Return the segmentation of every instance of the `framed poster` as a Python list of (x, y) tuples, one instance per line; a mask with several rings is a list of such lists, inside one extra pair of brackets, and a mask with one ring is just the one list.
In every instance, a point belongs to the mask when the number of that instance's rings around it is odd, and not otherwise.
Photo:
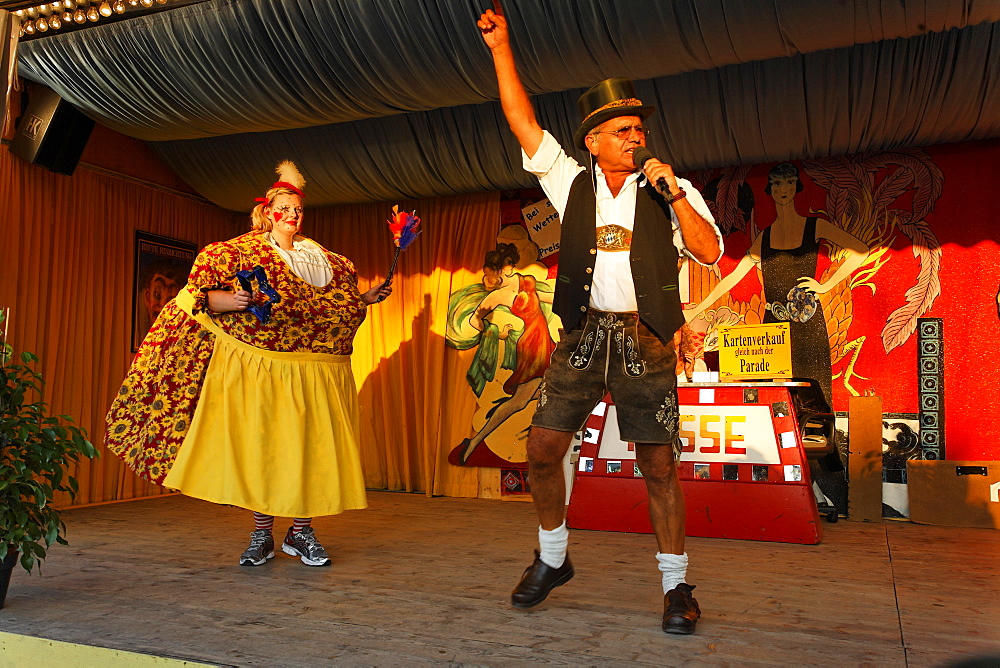
[(156, 235), (136, 230), (133, 287), (132, 352), (136, 351), (161, 310), (180, 290), (186, 282), (197, 253), (197, 246), (193, 243)]

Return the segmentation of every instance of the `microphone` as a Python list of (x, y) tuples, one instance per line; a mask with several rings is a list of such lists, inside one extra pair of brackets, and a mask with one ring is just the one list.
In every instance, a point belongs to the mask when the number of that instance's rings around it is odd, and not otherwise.
[[(638, 146), (634, 148), (632, 155), (634, 163), (638, 169), (643, 170), (646, 162), (654, 157), (649, 149), (644, 146)], [(669, 188), (664, 178), (660, 176), (654, 184), (654, 187), (663, 195), (669, 199), (671, 195)]]

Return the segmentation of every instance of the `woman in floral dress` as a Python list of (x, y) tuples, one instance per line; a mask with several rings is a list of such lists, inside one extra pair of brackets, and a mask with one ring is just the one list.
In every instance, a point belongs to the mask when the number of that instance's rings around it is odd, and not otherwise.
[(361, 294), (352, 262), (301, 235), (304, 180), (290, 161), (278, 166), (279, 179), (252, 210), (252, 231), (227, 241), (210, 244), (198, 255), (186, 285), (160, 314), (140, 348), (108, 415), (107, 446), (140, 476), (193, 497), (254, 510), (255, 528), (240, 565), (262, 565), (275, 554), (272, 530), (275, 515), (295, 518), (282, 543), (282, 550), (315, 567), (331, 562), (310, 526), (312, 517), (367, 507), (357, 442), (358, 422), (357, 394), (350, 363), (354, 337), (370, 305), (392, 292), (384, 283)]

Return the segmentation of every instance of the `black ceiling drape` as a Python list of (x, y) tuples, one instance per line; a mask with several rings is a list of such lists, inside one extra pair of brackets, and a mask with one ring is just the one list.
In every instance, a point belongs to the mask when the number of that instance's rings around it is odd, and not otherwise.
[[(531, 185), (497, 104), (493, 66), (474, 24), (483, 3), (460, 0), (214, 0), (198, 5), (23, 43), (19, 53), (20, 74), (51, 87), (98, 122), (149, 142), (197, 191), (226, 209), (247, 210), (279, 158), (295, 158), (308, 180), (310, 205), (431, 196)], [(505, 0), (519, 65), (544, 125), (566, 144), (577, 119), (575, 100), (582, 88), (610, 75), (637, 78), (641, 97), (658, 106), (652, 149), (682, 169), (820, 156), (1000, 136), (1000, 4), (953, 0), (764, 3), (750, 0)]]

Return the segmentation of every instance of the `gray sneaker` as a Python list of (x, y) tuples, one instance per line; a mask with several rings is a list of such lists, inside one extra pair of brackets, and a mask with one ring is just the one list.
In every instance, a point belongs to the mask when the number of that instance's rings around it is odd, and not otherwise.
[(287, 554), (300, 557), (303, 563), (310, 566), (323, 566), (329, 564), (331, 560), (323, 547), (315, 537), (313, 527), (305, 527), (299, 532), (293, 534), (291, 526), (282, 544), (282, 550)]
[(239, 562), (241, 566), (258, 566), (264, 564), (269, 559), (274, 558), (274, 541), (271, 531), (263, 530), (256, 530), (251, 533), (251, 539), (248, 547), (241, 556)]

